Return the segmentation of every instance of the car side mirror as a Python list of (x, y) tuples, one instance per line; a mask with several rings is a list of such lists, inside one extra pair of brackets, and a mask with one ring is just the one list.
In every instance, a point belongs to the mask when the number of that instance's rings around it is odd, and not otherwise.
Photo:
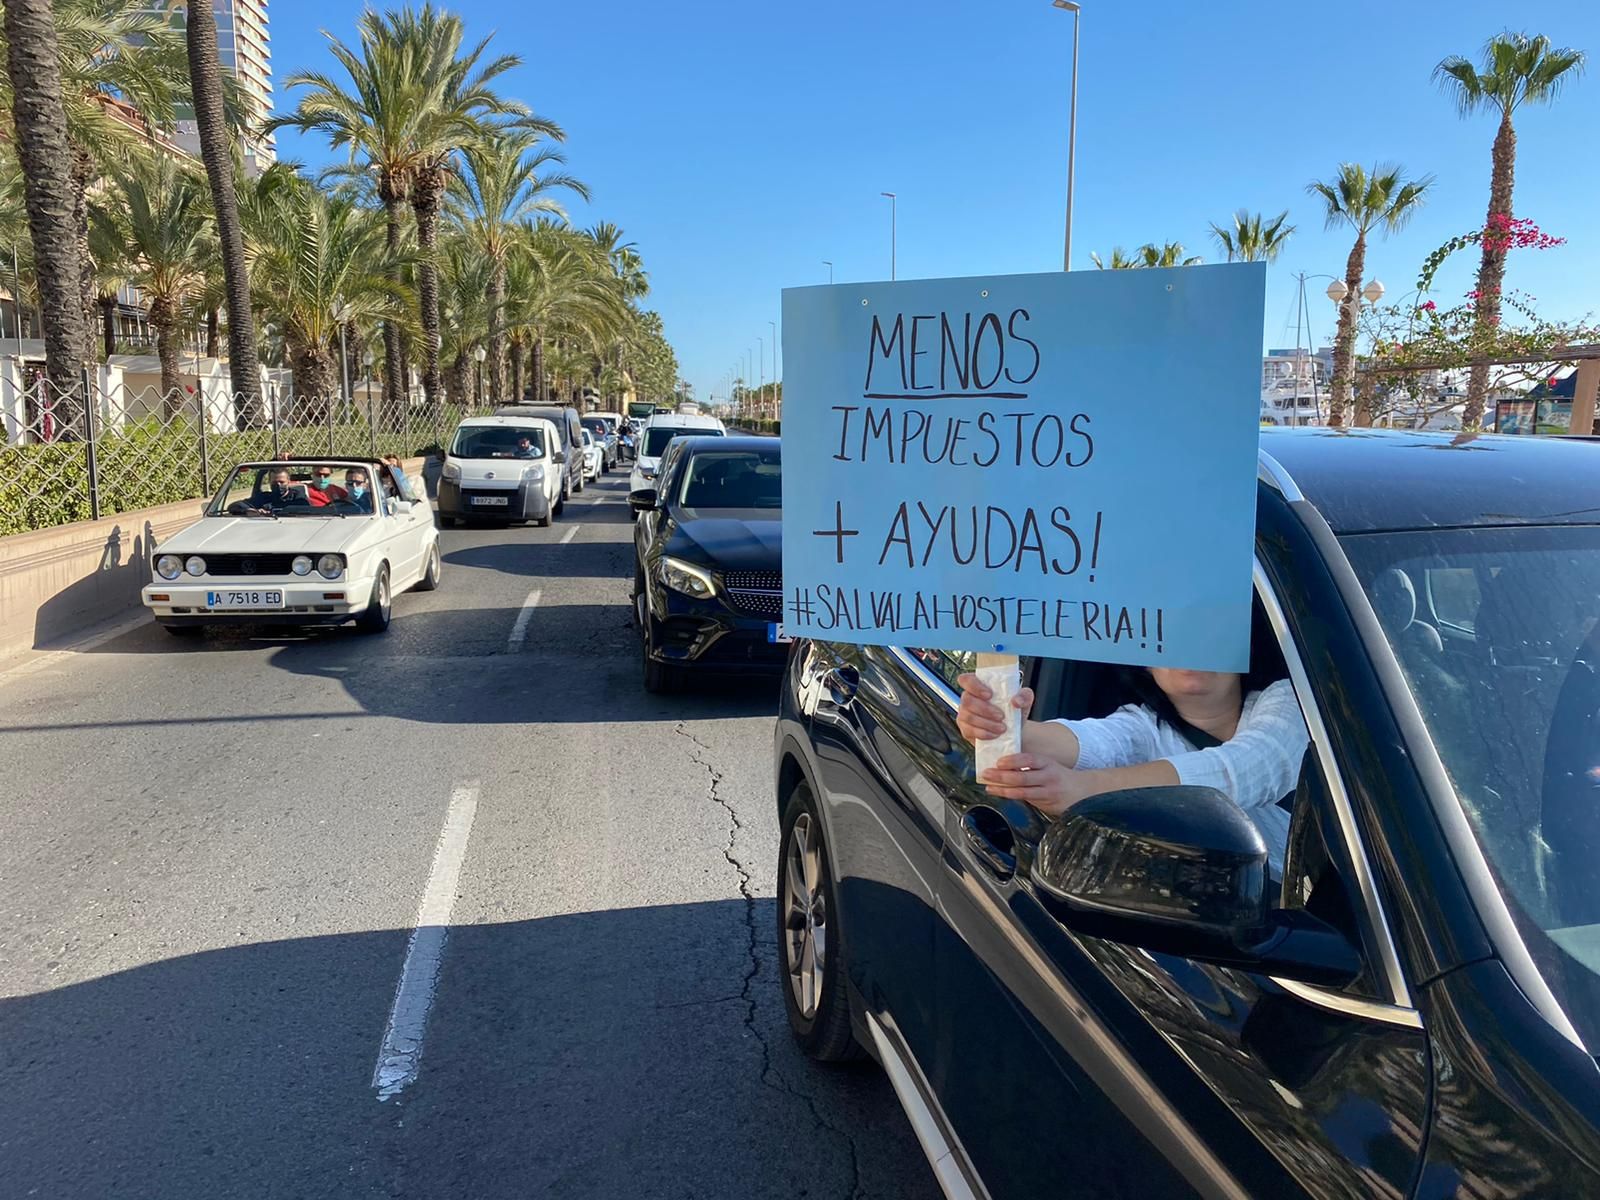
[(1242, 810), (1217, 789), (1173, 786), (1127, 790), (1094, 796), (1073, 807), (1043, 837), (1031, 874), (1042, 903), (1064, 926), (1075, 932), (1203, 962), (1327, 986), (1344, 986), (1361, 974), (1361, 954), (1345, 935), (1302, 910), (1273, 909), (1268, 898), (1267, 850), (1259, 832)]
[(563, 465), (566, 461), (566, 453), (560, 450), (553, 451), (552, 462), (556, 465)]
[(658, 493), (656, 489), (645, 488), (630, 492), (628, 499), (631, 508), (638, 515), (655, 509), (658, 501)]

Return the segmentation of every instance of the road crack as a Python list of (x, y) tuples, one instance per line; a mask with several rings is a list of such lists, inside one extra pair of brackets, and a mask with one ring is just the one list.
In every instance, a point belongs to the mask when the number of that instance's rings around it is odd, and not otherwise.
[(752, 874), (735, 853), (737, 837), (745, 826), (733, 804), (722, 792), (724, 775), (710, 760), (711, 749), (687, 729), (683, 722), (678, 722), (673, 729), (695, 747), (689, 759), (708, 773), (708, 798), (726, 813), (728, 818), (728, 838), (720, 852), (737, 874), (739, 891), (743, 900), (747, 964), (738, 998), (744, 1007), (742, 1022), (747, 1032), (759, 1046), (761, 1058), (760, 1083), (773, 1091), (804, 1103), (817, 1130), (835, 1135), (842, 1143), (847, 1153), (850, 1181), (849, 1198), (855, 1200), (863, 1195), (857, 1145), (852, 1133), (834, 1120), (818, 1104), (814, 1095), (792, 1087), (774, 1067), (769, 1041), (758, 1024), (755, 982), (762, 969), (756, 918), (756, 896), (751, 886)]

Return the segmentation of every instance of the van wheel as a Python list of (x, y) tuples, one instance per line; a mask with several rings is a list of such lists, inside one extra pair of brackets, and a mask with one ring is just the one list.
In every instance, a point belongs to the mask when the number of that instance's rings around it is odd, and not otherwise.
[(863, 1051), (854, 1039), (835, 892), (821, 822), (809, 787), (802, 782), (792, 791), (782, 817), (778, 869), (777, 935), (784, 966), (780, 983), (791, 1032), (805, 1055), (817, 1061), (838, 1062), (862, 1058)]

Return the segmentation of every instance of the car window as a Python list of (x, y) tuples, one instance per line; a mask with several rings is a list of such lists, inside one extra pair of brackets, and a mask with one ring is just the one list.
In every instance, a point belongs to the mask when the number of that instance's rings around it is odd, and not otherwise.
[(930, 648), (908, 648), (906, 652), (931, 671), (953, 691), (959, 692), (958, 676), (976, 669), (976, 653), (969, 651), (949, 651)]
[(777, 450), (757, 451), (702, 450), (688, 460), (680, 485), (675, 485), (679, 503), (688, 508), (703, 509), (781, 509), (781, 464)]
[(1600, 1041), (1600, 875), (1593, 867), (1600, 850), (1600, 749), (1600, 527), (1567, 526), (1440, 529), (1348, 536), (1341, 540), (1367, 594), (1455, 794), (1529, 951), (1585, 1041)]
[(723, 431), (716, 428), (686, 427), (679, 425), (652, 425), (645, 431), (645, 443), (641, 452), (643, 457), (659, 457), (671, 440), (677, 437), (702, 436), (723, 436)]
[[(531, 424), (524, 426), (462, 426), (457, 430), (449, 451), (452, 457), (467, 459), (543, 458), (545, 453), (546, 432), (540, 426)], [(525, 452), (519, 445), (525, 437), (531, 444)]]

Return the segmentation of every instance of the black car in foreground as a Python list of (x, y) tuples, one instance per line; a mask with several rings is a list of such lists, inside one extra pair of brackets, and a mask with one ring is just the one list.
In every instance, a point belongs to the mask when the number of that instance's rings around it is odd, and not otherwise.
[(673, 437), (663, 454), (654, 487), (632, 492), (628, 500), (640, 519), (635, 524), (636, 564), (634, 602), (642, 643), (644, 686), (648, 691), (670, 691), (682, 685), (691, 673), (780, 673), (789, 648), (781, 633), (781, 449), (775, 437)]
[[(961, 653), (799, 643), (786, 676), (776, 737), (781, 988), (795, 1038), (818, 1060), (870, 1053), (883, 1063), (948, 1197), (1419, 1197), (1600, 1197), (1600, 690), (1600, 446), (1580, 440), (1287, 429), (1261, 435), (1252, 665), (1290, 679), (1311, 732), (1281, 863), (1221, 792), (1179, 787), (1098, 795), (1054, 821), (979, 788), (955, 719)], [(1126, 701), (1125, 674), (1087, 662), (1024, 660), (1039, 718), (1104, 716)]]

